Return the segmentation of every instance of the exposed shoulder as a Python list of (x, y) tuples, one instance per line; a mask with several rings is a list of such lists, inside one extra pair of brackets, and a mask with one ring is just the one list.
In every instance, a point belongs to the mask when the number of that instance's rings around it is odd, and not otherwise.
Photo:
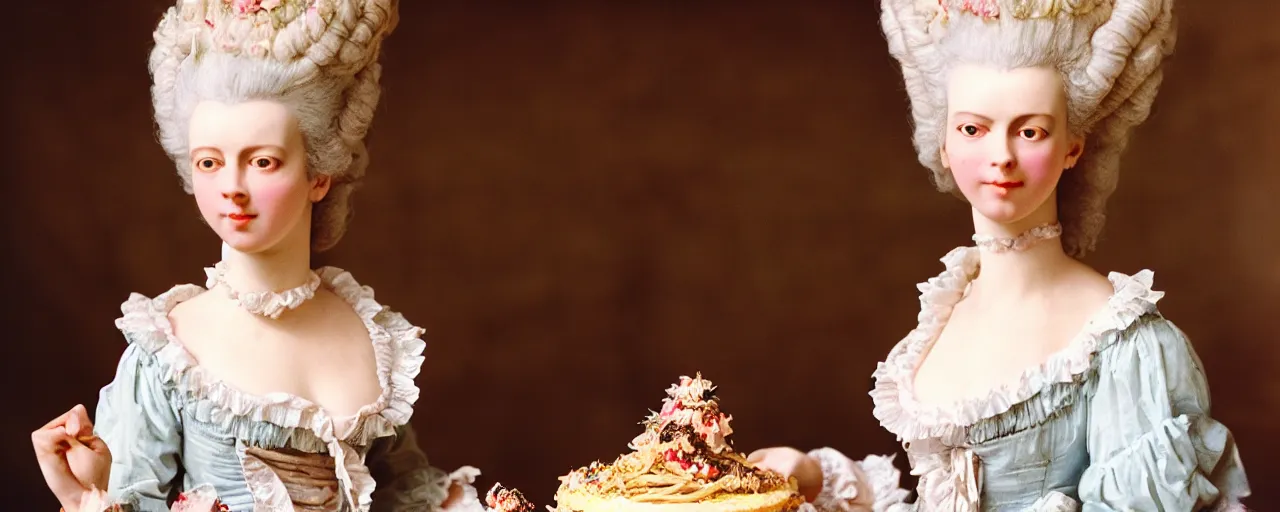
[(207, 313), (211, 305), (216, 297), (209, 290), (204, 290), (174, 304), (167, 314), (171, 321), (179, 321), (191, 319)]
[(1115, 286), (1109, 278), (1096, 270), (1078, 261), (1073, 261), (1067, 268), (1059, 285), (1064, 290), (1071, 291), (1064, 296), (1072, 297), (1073, 305), (1083, 311), (1096, 311), (1104, 308), (1116, 292)]
[(217, 326), (224, 325), (227, 320), (226, 315), (219, 310), (220, 302), (216, 293), (207, 290), (175, 304), (167, 312), (166, 319), (172, 331), (175, 341), (179, 340), (185, 350), (198, 361), (205, 352), (208, 336), (193, 335), (193, 333), (214, 332), (218, 330)]

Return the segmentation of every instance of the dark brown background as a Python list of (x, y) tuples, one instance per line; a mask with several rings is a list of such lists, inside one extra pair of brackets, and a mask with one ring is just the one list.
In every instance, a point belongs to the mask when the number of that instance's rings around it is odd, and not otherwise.
[[(867, 393), (875, 364), (916, 322), (916, 283), (940, 271), (939, 256), (966, 241), (971, 229), (965, 205), (933, 190), (910, 148), (905, 97), (877, 26), (875, 2), (728, 2), (564, 3), (405, 1), (402, 26), (388, 43), (383, 107), (370, 139), (374, 161), (352, 231), (339, 247), (316, 262), (344, 266), (429, 333), (416, 425), (434, 463), (446, 468), (468, 463), (484, 470), (481, 490), (499, 479), (549, 504), (559, 475), (580, 464), (617, 455), (675, 378), (699, 370), (720, 385), (724, 408), (735, 415), (738, 447), (831, 445), (854, 455), (898, 449), (892, 437), (876, 425)], [(219, 250), (152, 136), (145, 64), (150, 32), (167, 0), (140, 2), (40, 2), (11, 8), (5, 86), (5, 277), (11, 305), (3, 308), (7, 350), (6, 494), (31, 510), (54, 510), (30, 450), (28, 433), (77, 402), (93, 405), (125, 344), (111, 324), (128, 292), (157, 293), (178, 282), (200, 282)], [(1280, 4), (1222, 0), (1183, 3), (1180, 45), (1153, 116), (1132, 144), (1101, 250), (1089, 260), (1102, 270), (1155, 269), (1164, 312), (1192, 336), (1213, 383), (1214, 413), (1237, 434), (1261, 510), (1280, 505), (1272, 484), (1280, 475), (1272, 442), (1278, 430), (1280, 299), (1280, 201), (1276, 201), (1280, 132), (1280, 35), (1273, 31)]]

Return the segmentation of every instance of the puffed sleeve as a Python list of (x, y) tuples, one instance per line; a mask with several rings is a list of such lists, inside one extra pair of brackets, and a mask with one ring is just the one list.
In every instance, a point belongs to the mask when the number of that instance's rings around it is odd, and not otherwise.
[(118, 365), (115, 379), (101, 390), (96, 411), (95, 433), (104, 440), (112, 454), (108, 493), (113, 500), (126, 504), (139, 511), (169, 511), (167, 500), (180, 474), (182, 435), (177, 406), (171, 396), (172, 388), (165, 384), (160, 366), (154, 355), (139, 344), (131, 343), (126, 349)]
[(808, 455), (818, 461), (823, 471), (823, 487), (810, 508), (819, 512), (881, 512), (903, 507), (909, 492), (899, 487), (900, 473), (893, 465), (894, 456), (871, 455), (860, 461), (854, 461), (835, 449), (824, 447), (809, 452)]
[(460, 485), (464, 496), (449, 507), (449, 511), (485, 511), (472, 484), (480, 472), (473, 467), (463, 466), (450, 474), (429, 464), (426, 456), (416, 443), (416, 435), (411, 425), (397, 427), (395, 436), (378, 440), (366, 457), (366, 463), (375, 482), (375, 489), (372, 495), (372, 512), (437, 511), (448, 496), (449, 488), (455, 484)]
[(1091, 463), (1082, 476), (1078, 492), (1085, 511), (1136, 511), (1199, 510), (1205, 507), (1235, 504), (1250, 491), (1233, 436), (1226, 426), (1211, 418), (1209, 391), (1201, 363), (1185, 334), (1170, 322), (1157, 315), (1148, 315), (1117, 336), (1121, 337), (1098, 354), (1097, 386), (1089, 402), (1088, 448)]

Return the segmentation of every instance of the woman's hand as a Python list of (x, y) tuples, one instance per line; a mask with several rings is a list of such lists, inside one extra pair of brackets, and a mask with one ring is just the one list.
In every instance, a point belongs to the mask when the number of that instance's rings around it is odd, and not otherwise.
[(448, 495), (441, 505), (441, 509), (447, 510), (461, 502), (465, 495), (464, 488), (460, 482), (454, 481), (451, 484), (448, 490)]
[(108, 484), (111, 462), (111, 454), (105, 443), (93, 434), (93, 426), (83, 405), (77, 405), (70, 410), (32, 433), (32, 441), (36, 456), (47, 485), (67, 512), (77, 512), (84, 496), (93, 488), (105, 490)]
[(787, 447), (776, 447), (757, 450), (751, 453), (747, 458), (749, 462), (756, 466), (777, 472), (786, 477), (795, 477), (799, 485), (799, 491), (809, 503), (813, 503), (823, 488), (823, 478), (822, 467), (818, 461), (806, 454), (795, 449)]

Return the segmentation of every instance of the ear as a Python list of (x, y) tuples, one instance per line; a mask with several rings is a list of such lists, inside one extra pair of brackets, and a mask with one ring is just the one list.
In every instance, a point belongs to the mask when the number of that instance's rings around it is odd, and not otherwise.
[(1071, 145), (1066, 157), (1064, 165), (1064, 169), (1071, 169), (1075, 167), (1084, 150), (1084, 138), (1079, 136), (1073, 136), (1071, 140)]
[(318, 175), (311, 180), (312, 185), (308, 196), (311, 202), (313, 203), (321, 201), (327, 194), (331, 187), (332, 183), (331, 177), (327, 175)]
[(941, 164), (944, 169), (950, 169), (949, 156), (944, 142), (940, 147), (939, 151)]

